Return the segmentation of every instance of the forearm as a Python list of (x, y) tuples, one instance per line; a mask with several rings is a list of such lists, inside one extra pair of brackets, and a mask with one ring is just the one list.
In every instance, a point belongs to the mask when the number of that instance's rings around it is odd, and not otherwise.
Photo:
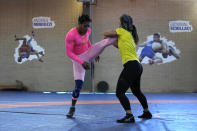
[(17, 38), (14, 40), (26, 40), (26, 38)]
[(116, 32), (116, 31), (111, 30), (111, 31), (104, 32), (104, 37), (117, 37), (118, 36)]
[(72, 43), (68, 42), (66, 42), (66, 53), (69, 58), (81, 64), (85, 63), (84, 62), (84, 61), (77, 56), (73, 51), (73, 47)]
[(138, 44), (138, 47), (143, 47), (147, 45), (146, 41), (145, 43)]

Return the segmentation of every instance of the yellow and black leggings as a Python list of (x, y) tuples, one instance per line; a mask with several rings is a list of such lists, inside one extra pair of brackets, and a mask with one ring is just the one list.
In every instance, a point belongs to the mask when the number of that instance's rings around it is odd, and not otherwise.
[(141, 104), (144, 109), (148, 108), (147, 100), (143, 93), (141, 92), (140, 85), (141, 75), (143, 71), (143, 68), (141, 64), (137, 61), (130, 61), (125, 64), (124, 63), (124, 68), (119, 77), (119, 79), (117, 85), (116, 91), (116, 95), (118, 98), (121, 104), (125, 110), (131, 110), (130, 103), (126, 95), (125, 96), (126, 91), (130, 88), (133, 94), (137, 97)]

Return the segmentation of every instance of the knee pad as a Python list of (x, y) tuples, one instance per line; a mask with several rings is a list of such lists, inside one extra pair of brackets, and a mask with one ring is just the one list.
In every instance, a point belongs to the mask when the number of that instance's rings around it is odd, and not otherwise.
[(73, 98), (77, 99), (79, 97), (80, 91), (81, 90), (83, 85), (83, 81), (81, 80), (75, 80), (75, 89), (74, 89), (72, 94)]

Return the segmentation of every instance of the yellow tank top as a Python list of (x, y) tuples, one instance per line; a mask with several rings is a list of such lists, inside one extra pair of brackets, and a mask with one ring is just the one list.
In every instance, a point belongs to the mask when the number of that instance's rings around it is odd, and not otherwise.
[(122, 63), (123, 65), (129, 61), (132, 61), (137, 60), (139, 62), (138, 56), (137, 56), (135, 43), (132, 35), (130, 32), (122, 28), (118, 28), (117, 27), (116, 32), (118, 36), (118, 47), (120, 52)]

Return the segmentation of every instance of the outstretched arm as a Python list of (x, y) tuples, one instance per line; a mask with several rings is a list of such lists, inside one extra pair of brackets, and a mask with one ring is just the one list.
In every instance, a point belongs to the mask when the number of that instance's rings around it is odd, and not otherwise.
[(145, 43), (138, 44), (138, 47), (143, 47), (147, 45), (147, 42), (143, 42)]
[(15, 41), (23, 40), (23, 44), (26, 44), (26, 38), (17, 38), (15, 34)]
[(27, 41), (26, 40), (26, 38), (15, 38), (16, 41), (23, 40)]
[(104, 37), (117, 37), (118, 36), (116, 31), (112, 30), (110, 31), (104, 32)]
[(15, 41), (22, 40), (26, 40), (26, 38), (17, 38), (16, 34), (15, 37), (14, 35)]
[[(112, 30), (104, 32), (104, 39), (108, 38), (109, 37), (113, 37), (111, 38), (115, 37), (118, 37), (118, 35), (116, 31)], [(117, 48), (118, 48), (118, 41), (117, 41), (113, 43), (113, 46)]]

